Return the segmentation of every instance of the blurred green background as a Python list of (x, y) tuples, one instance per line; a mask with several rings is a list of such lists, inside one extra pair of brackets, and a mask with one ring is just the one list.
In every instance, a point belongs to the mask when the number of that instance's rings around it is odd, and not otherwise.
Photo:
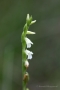
[[(22, 65), (21, 50), (21, 34), (23, 29), (24, 23), (25, 25), (26, 16), (28, 13), (33, 16), (33, 20), (35, 20), (36, 18), (37, 22), (29, 28), (31, 29), (29, 30), (36, 32), (36, 35), (30, 36), (32, 35), (27, 36), (34, 42), (34, 44), (30, 50), (31, 50), (34, 52), (33, 59), (29, 61), (30, 65), (28, 71), (30, 75), (30, 80), (28, 86), (30, 89), (31, 90), (60, 90), (60, 0), (0, 0), (0, 90), (22, 90), (22, 70), (21, 63)], [(38, 87), (42, 85), (43, 86), (55, 86), (53, 87)]]

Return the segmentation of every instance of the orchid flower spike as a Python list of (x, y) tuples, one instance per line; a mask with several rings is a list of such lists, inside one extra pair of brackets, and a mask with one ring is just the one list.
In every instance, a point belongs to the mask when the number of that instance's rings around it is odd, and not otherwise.
[(22, 47), (22, 73), (23, 79), (22, 77), (23, 82), (22, 83), (22, 88), (23, 86), (22, 90), (28, 90), (30, 89), (26, 88), (26, 85), (29, 79), (29, 72), (28, 74), (27, 70), (29, 66), (29, 62), (28, 59), (32, 60), (30, 59), (32, 59), (33, 52), (26, 49), (27, 48), (31, 48), (31, 45), (33, 45), (33, 43), (29, 38), (28, 39), (26, 35), (29, 34), (31, 34), (32, 35), (37, 33), (30, 31), (28, 31), (30, 26), (36, 22), (36, 20), (32, 21), (33, 17), (32, 19), (32, 15), (31, 17), (28, 13), (26, 19), (26, 24), (24, 25), (23, 30), (21, 37)]

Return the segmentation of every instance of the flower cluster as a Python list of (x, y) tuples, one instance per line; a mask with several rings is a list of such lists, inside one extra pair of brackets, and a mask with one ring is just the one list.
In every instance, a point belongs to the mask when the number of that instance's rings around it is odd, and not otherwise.
[[(31, 45), (33, 45), (33, 43), (29, 38), (25, 37), (25, 40), (27, 48), (31, 48)], [(26, 49), (25, 52), (27, 56), (27, 59), (33, 59), (32, 58), (33, 52)], [(37, 20), (31, 21), (30, 20), (29, 13), (28, 15), (27, 13), (27, 19), (26, 19), (28, 23), (29, 21), (30, 21), (30, 26), (31, 25), (35, 23), (36, 21)], [(35, 32), (29, 31), (27, 30), (26, 34), (35, 34)], [(28, 60), (26, 60), (25, 63), (25, 67), (28, 67), (29, 65), (29, 64)]]
[[(37, 20), (32, 21), (32, 16), (29, 16), (29, 14), (27, 14), (26, 23), (24, 27), (23, 35), (21, 36), (23, 36), (23, 40), (24, 40), (27, 47), (27, 48), (31, 48), (31, 45), (33, 45), (33, 43), (30, 39), (25, 36), (28, 34), (35, 34), (35, 32), (29, 31), (28, 30), (30, 25), (34, 24), (36, 21)], [(28, 50), (29, 49), (24, 49), (24, 51), (27, 57), (27, 59), (32, 59), (33, 52)], [(28, 60), (25, 60), (25, 66), (29, 65), (28, 66), (30, 65), (26, 63), (29, 63)], [(24, 45), (23, 44), (23, 46), (24, 46)]]
[[(29, 38), (28, 39), (26, 35), (29, 34), (35, 34), (35, 32), (29, 31), (27, 30), (29, 30), (29, 26), (35, 23), (36, 21), (37, 20), (32, 21), (32, 16), (29, 16), (29, 14), (27, 14), (26, 23), (23, 29), (22, 38), (22, 64), (23, 68), (24, 68), (24, 65), (26, 69), (29, 67), (29, 63), (28, 60), (30, 59), (31, 61), (33, 53), (33, 52), (28, 50), (27, 48), (31, 48), (31, 45), (33, 45), (33, 43)], [(23, 79), (24, 78), (23, 80), (25, 80), (28, 76), (29, 75), (25, 73), (27, 73), (26, 70), (25, 69), (22, 69), (26, 71), (23, 71), (24, 72), (23, 77), (24, 75)], [(24, 63), (23, 64), (23, 62), (24, 62)], [(25, 85), (25, 84), (24, 83), (24, 85)]]

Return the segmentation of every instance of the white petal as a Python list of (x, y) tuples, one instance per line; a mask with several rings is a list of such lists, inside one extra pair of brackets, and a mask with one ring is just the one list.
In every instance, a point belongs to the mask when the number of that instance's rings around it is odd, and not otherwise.
[(26, 49), (25, 52), (27, 55), (32, 54), (34, 53)]
[(27, 45), (27, 48), (30, 48), (31, 46), (31, 44), (29, 42)]
[(33, 44), (33, 42), (31, 42), (31, 40), (26, 37), (25, 39), (26, 43), (30, 43)]
[(32, 54), (29, 54), (28, 57), (28, 59), (32, 59)]
[(36, 34), (36, 33), (31, 31), (27, 31), (27, 34)]

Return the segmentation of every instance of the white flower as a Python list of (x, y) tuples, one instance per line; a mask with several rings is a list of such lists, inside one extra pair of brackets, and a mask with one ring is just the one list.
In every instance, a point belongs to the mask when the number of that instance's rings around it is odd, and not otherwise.
[(36, 33), (31, 31), (27, 31), (27, 34), (36, 34)]
[(26, 49), (25, 52), (28, 57), (28, 59), (32, 59), (33, 52), (30, 51)]
[(29, 67), (29, 63), (27, 59), (25, 62), (25, 67), (28, 68)]
[(31, 40), (26, 37), (25, 39), (27, 46), (27, 48), (30, 48), (32, 46), (30, 45), (34, 43), (32, 42), (31, 41)]

